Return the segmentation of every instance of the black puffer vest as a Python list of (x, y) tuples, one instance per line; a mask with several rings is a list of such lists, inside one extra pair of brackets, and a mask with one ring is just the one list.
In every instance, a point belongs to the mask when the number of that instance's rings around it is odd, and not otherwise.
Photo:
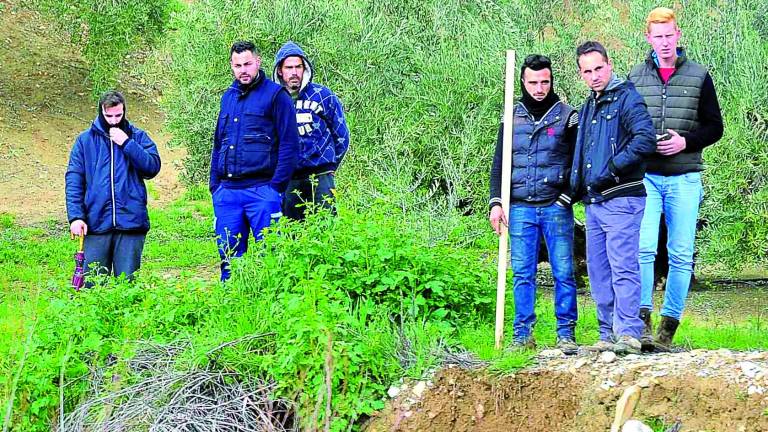
[[(687, 59), (682, 49), (677, 59), (675, 71), (666, 84), (662, 81), (652, 50), (645, 62), (634, 66), (628, 77), (635, 85), (636, 89), (644, 99), (658, 135), (664, 135), (669, 128), (681, 134), (694, 130), (699, 126), (698, 119), (699, 100), (703, 83), (708, 71), (700, 65)], [(647, 172), (664, 175), (677, 175), (704, 169), (701, 152), (682, 152), (672, 156), (664, 156), (656, 153), (647, 160)]]
[(568, 105), (558, 101), (549, 110), (537, 123), (521, 103), (516, 104), (514, 112), (514, 130), (512, 182), (511, 195), (512, 201), (535, 203), (553, 200), (561, 193), (564, 185), (569, 181), (571, 157), (569, 147), (563, 143), (568, 119), (574, 109)]

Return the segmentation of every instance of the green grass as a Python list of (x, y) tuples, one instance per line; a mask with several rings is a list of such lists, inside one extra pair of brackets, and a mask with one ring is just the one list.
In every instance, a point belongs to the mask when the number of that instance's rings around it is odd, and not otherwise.
[[(68, 351), (66, 407), (70, 411), (87, 390), (80, 378), (92, 366), (114, 356), (125, 361), (135, 354), (132, 341), (148, 340), (160, 343), (187, 339), (191, 345), (178, 367), (206, 366), (210, 360), (204, 353), (221, 343), (250, 334), (275, 333), (266, 352), (256, 355), (244, 348), (230, 347), (220, 355), (215, 366), (240, 371), (246, 376), (270, 377), (280, 383), (277, 394), (296, 400), (303, 411), (313, 407), (317, 386), (323, 385), (322, 372), (328, 336), (333, 337), (335, 362), (349, 366), (337, 372), (339, 381), (357, 384), (338, 388), (338, 410), (333, 421), (345, 426), (357, 416), (379, 408), (386, 388), (403, 376), (418, 378), (437, 365), (440, 348), (467, 349), (489, 363), (489, 373), (505, 374), (530, 364), (535, 353), (496, 351), (493, 347), (493, 312), (484, 299), (493, 297), (495, 265), (476, 247), (445, 248), (441, 245), (461, 243), (466, 234), (454, 231), (438, 242), (428, 227), (416, 224), (380, 207), (361, 213), (342, 207), (338, 219), (315, 216), (305, 225), (281, 224), (281, 230), (267, 235), (268, 248), (260, 252), (255, 248), (235, 265), (233, 282), (225, 287), (217, 283), (218, 259), (212, 234), (210, 202), (192, 199), (204, 194), (195, 190), (168, 208), (151, 212), (153, 227), (146, 245), (144, 266), (136, 283), (104, 279), (96, 288), (75, 295), (68, 286), (76, 243), (63, 234), (65, 227), (49, 223), (39, 227), (4, 229), (0, 234), (0, 278), (0, 403), (5, 407), (11, 396), (14, 377), (18, 376), (11, 430), (46, 430), (58, 407), (58, 372)], [(763, 318), (759, 315), (734, 321), (694, 316), (683, 321), (676, 341), (690, 348), (768, 349)], [(550, 290), (542, 290), (537, 306), (538, 321), (534, 334), (540, 349), (555, 345), (555, 324)], [(596, 313), (588, 296), (579, 296), (578, 342), (588, 345), (597, 339)], [(511, 339), (513, 307), (510, 291), (507, 307), (506, 336)], [(396, 238), (398, 246), (388, 246)]]

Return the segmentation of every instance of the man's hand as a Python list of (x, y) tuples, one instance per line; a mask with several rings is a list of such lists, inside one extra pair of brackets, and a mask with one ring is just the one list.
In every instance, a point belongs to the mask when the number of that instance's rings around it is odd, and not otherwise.
[(128, 138), (127, 134), (117, 127), (113, 127), (109, 131), (110, 140), (114, 142), (121, 147)]
[(489, 219), (494, 231), (497, 235), (501, 235), (502, 229), (508, 227), (508, 223), (502, 207), (501, 205), (496, 205), (491, 208)]
[(86, 223), (82, 220), (74, 220), (70, 226), (70, 231), (73, 236), (87, 235), (87, 230), (88, 228)]
[(686, 142), (685, 138), (679, 135), (675, 130), (667, 129), (668, 134), (669, 133), (670, 137), (669, 139), (657, 142), (657, 152), (663, 155), (668, 156), (674, 155), (683, 151), (686, 147)]

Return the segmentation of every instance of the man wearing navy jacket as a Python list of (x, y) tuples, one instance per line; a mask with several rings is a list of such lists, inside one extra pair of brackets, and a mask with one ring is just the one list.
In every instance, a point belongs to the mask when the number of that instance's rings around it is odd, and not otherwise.
[(161, 167), (161, 161), (155, 144), (145, 132), (126, 121), (126, 104), (124, 96), (116, 91), (108, 91), (101, 96), (98, 105), (98, 114), (90, 128), (79, 135), (72, 149), (65, 178), (66, 203), (70, 230), (73, 235), (85, 235), (84, 251), (86, 268), (95, 266), (97, 272), (111, 273), (117, 276), (124, 274), (129, 278), (139, 269), (145, 238), (150, 226), (147, 209), (147, 193), (144, 181), (157, 175)]
[(261, 58), (253, 43), (246, 41), (238, 41), (233, 44), (230, 51), (230, 63), (235, 80), (222, 97), (213, 143), (209, 186), (212, 196), (215, 218), (215, 227), (221, 259), (221, 281), (230, 279), (230, 261), (232, 257), (239, 257), (247, 251), (250, 230), (258, 242), (263, 236), (262, 231), (281, 216), (281, 205), (282, 197), (295, 169), (298, 155), (298, 140), (296, 114), (291, 97), (281, 86), (269, 80), (260, 68)]
[(656, 146), (653, 125), (645, 103), (631, 82), (621, 79), (613, 73), (612, 64), (604, 47), (599, 42), (587, 41), (577, 48), (577, 62), (580, 76), (591, 91), (578, 113), (579, 123), (571, 173), (571, 191), (585, 203), (587, 236), (587, 264), (592, 296), (596, 303), (600, 339), (592, 348), (599, 351), (612, 350), (620, 354), (639, 353), (641, 349), (640, 339), (644, 324), (639, 317), (641, 283), (638, 256), (640, 223), (643, 217), (646, 193), (643, 183), (646, 158), (655, 152)]

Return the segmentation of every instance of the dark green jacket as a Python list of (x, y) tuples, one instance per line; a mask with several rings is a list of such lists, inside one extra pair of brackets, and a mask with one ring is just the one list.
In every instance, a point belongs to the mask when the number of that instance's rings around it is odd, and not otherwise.
[(661, 78), (655, 54), (652, 50), (644, 62), (635, 66), (629, 74), (629, 78), (643, 97), (653, 120), (657, 135), (664, 135), (669, 128), (686, 138), (687, 146), (685, 150), (672, 156), (664, 156), (656, 153), (647, 160), (647, 172), (664, 175), (674, 175), (703, 170), (704, 166), (701, 151), (704, 147), (717, 141), (722, 135), (722, 120), (713, 85), (707, 70), (702, 66), (688, 59), (683, 50), (679, 50), (675, 71), (665, 85)]

